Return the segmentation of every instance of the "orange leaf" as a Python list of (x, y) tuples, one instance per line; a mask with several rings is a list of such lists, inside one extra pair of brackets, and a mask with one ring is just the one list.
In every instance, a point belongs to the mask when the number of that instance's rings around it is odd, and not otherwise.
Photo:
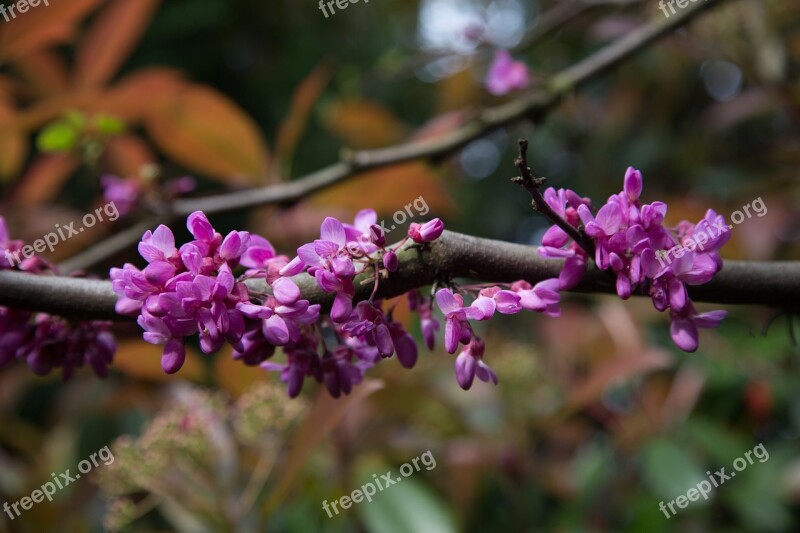
[(44, 50), (27, 55), (24, 60), (15, 61), (13, 65), (16, 71), (20, 73), (33, 87), (38, 96), (47, 96), (63, 92), (66, 88), (67, 82), (66, 65), (59, 55), (51, 51)]
[(328, 65), (323, 64), (318, 66), (303, 80), (293, 96), (291, 107), (288, 115), (281, 125), (278, 131), (275, 151), (276, 159), (280, 159), (286, 166), (290, 165), (295, 149), (307, 126), (310, 113), (314, 104), (315, 104), (328, 83), (332, 71)]
[(356, 149), (378, 148), (396, 143), (404, 138), (407, 128), (396, 118), (392, 112), (381, 105), (373, 102), (357, 100), (343, 100), (335, 103), (326, 109), (324, 116), (324, 123), (331, 133), (341, 139), (350, 147)]
[(14, 193), (14, 202), (23, 205), (32, 205), (50, 202), (57, 198), (63, 184), (80, 163), (79, 159), (74, 154), (64, 153), (62, 154), (41, 154), (36, 157), (21, 180), (19, 186)]
[(16, 115), (15, 110), (0, 100), (0, 182), (10, 182), (18, 175), (27, 156), (29, 147), (27, 138), (15, 123)]
[(124, 119), (130, 124), (142, 120), (144, 114), (148, 111), (156, 112), (160, 107), (165, 106), (178, 97), (179, 93), (186, 87), (185, 83), (177, 70), (159, 67), (154, 67), (140, 70), (122, 79), (113, 87), (91, 104), (91, 111), (98, 113), (105, 113)]
[[(388, 218), (400, 211), (404, 211), (405, 206), (421, 196), (431, 210), (441, 215), (452, 211), (453, 203), (444, 186), (437, 175), (428, 165), (418, 162), (409, 162), (368, 172), (316, 194), (310, 201), (312, 205), (345, 207), (355, 212), (366, 207), (374, 208), (381, 216), (387, 216), (386, 223), (387, 230), (394, 222)], [(436, 215), (418, 213), (411, 209), (415, 217), (426, 217), (431, 218)], [(392, 236), (390, 240), (399, 240), (399, 236)]]
[(145, 126), (152, 139), (166, 155), (189, 168), (215, 178), (234, 183), (260, 182), (267, 171), (267, 152), (266, 145), (254, 121), (228, 98), (210, 88), (186, 85), (185, 89), (179, 92), (171, 99), (156, 106), (146, 115)]
[(77, 24), (103, 0), (81, 0), (57, 1), (51, 0), (50, 6), (42, 3), (35, 7), (30, 7), (26, 13), (17, 13), (11, 24), (3, 22), (4, 26), (0, 36), (0, 57), (8, 59), (18, 58), (43, 48), (68, 41), (75, 33)]
[(177, 375), (168, 375), (161, 369), (161, 358), (163, 347), (147, 343), (140, 339), (130, 339), (119, 341), (112, 368), (136, 378), (145, 380), (162, 382), (176, 379), (176, 377), (195, 382), (199, 382), (203, 380), (205, 373), (204, 364), (199, 353), (189, 347), (186, 350), (186, 361)]
[(74, 79), (76, 85), (83, 87), (104, 83), (110, 80), (138, 42), (149, 21), (158, 7), (160, 0), (116, 0), (103, 10), (92, 23), (90, 28), (81, 41), (77, 51)]
[(111, 172), (119, 176), (128, 177), (138, 176), (143, 165), (155, 162), (155, 157), (149, 146), (141, 139), (136, 136), (127, 134), (116, 136), (108, 140), (104, 156)]

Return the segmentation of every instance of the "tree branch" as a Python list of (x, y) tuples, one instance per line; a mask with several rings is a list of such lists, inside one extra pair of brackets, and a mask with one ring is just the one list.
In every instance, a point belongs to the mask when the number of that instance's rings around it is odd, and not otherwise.
[[(438, 280), (469, 278), (490, 282), (512, 282), (523, 278), (531, 283), (558, 276), (562, 261), (539, 258), (535, 247), (486, 239), (445, 231), (438, 240), (428, 245), (407, 244), (399, 253), (399, 269), (380, 284), (378, 297), (387, 298), (401, 295), (412, 289), (426, 286)], [(115, 314), (114, 306), (117, 299), (108, 281), (32, 275), (15, 271), (0, 271), (0, 305), (21, 309), (51, 313), (71, 318), (123, 320), (128, 319)], [(800, 262), (766, 262), (726, 261), (723, 270), (708, 284), (690, 287), (690, 295), (697, 302), (735, 304), (759, 304), (795, 311), (800, 310)], [(592, 267), (574, 292), (615, 294), (614, 277)], [(329, 308), (334, 295), (322, 291), (311, 276), (300, 274), (294, 278), (306, 299)], [(370, 274), (364, 274), (355, 279), (357, 301), (368, 299), (373, 288), (371, 283), (361, 284)], [(262, 280), (251, 280), (246, 283), (252, 290), (263, 292), (266, 288)]]
[[(537, 89), (507, 103), (483, 110), (468, 124), (440, 138), (415, 141), (377, 150), (345, 152), (341, 161), (293, 181), (261, 188), (238, 191), (204, 198), (176, 200), (166, 215), (158, 223), (153, 220), (144, 223), (152, 227), (159, 223), (169, 224), (199, 210), (211, 214), (269, 205), (290, 204), (314, 193), (370, 170), (413, 160), (437, 158), (456, 151), (470, 142), (498, 128), (523, 119), (539, 119), (569, 93), (623, 61), (660, 37), (680, 27), (705, 10), (728, 0), (706, 0), (690, 5), (668, 18), (658, 17), (556, 75), (541, 89)], [(66, 273), (87, 268), (127, 248), (139, 239), (127, 232), (124, 236), (105, 241), (62, 263), (60, 268)]]

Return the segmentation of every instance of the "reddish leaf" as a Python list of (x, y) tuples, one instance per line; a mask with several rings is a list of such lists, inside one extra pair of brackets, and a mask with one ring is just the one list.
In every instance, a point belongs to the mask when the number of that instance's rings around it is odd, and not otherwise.
[(295, 92), (288, 115), (281, 125), (278, 131), (275, 152), (278, 159), (288, 166), (291, 160), (297, 145), (306, 129), (312, 108), (327, 85), (331, 74), (331, 70), (328, 65), (323, 64), (316, 67), (300, 85)]
[(27, 12), (18, 14), (11, 24), (4, 22), (3, 30), (0, 34), (0, 57), (7, 59), (19, 58), (46, 47), (66, 42), (72, 38), (75, 33), (77, 24), (95, 8), (103, 0), (71, 0), (67, 1), (51, 1), (49, 6), (42, 3), (35, 7), (31, 7)]
[(63, 184), (80, 163), (79, 159), (74, 154), (43, 154), (36, 157), (24, 175), (19, 186), (14, 193), (14, 202), (23, 205), (30, 205), (50, 202), (57, 198)]
[(109, 139), (104, 156), (110, 170), (114, 174), (127, 177), (138, 176), (143, 165), (149, 164), (155, 162), (155, 157), (151, 149), (143, 140), (135, 135), (119, 135)]
[(343, 140), (349, 147), (357, 149), (377, 148), (397, 143), (405, 137), (406, 127), (394, 116), (392, 112), (381, 105), (373, 102), (357, 100), (342, 100), (331, 105), (324, 113), (324, 122), (331, 133)]
[(0, 182), (11, 182), (18, 174), (27, 156), (29, 147), (27, 139), (24, 133), (19, 128), (16, 121), (16, 114), (11, 106), (5, 104), (4, 102), (0, 101)]
[(47, 96), (61, 93), (65, 91), (67, 83), (66, 65), (59, 55), (51, 51), (44, 50), (27, 55), (23, 60), (14, 61), (13, 66), (33, 88), (38, 96)]
[[(374, 209), (380, 214), (387, 216), (387, 228), (394, 223), (388, 219), (397, 212), (404, 210), (404, 206), (421, 196), (432, 212), (441, 214), (450, 212), (453, 208), (453, 203), (440, 179), (429, 165), (418, 162), (409, 162), (368, 172), (326, 190), (316, 195), (310, 201), (312, 205), (344, 207), (350, 209), (353, 213), (368, 206)], [(436, 215), (427, 214), (430, 219)], [(369, 191), (366, 198), (364, 192)]]
[(210, 88), (187, 85), (175, 97), (158, 105), (146, 114), (145, 125), (152, 139), (165, 154), (176, 161), (194, 170), (228, 182), (261, 182), (267, 170), (267, 152), (266, 145), (254, 121), (228, 98)]
[(76, 85), (82, 87), (104, 83), (110, 80), (136, 45), (159, 4), (161, 0), (115, 0), (98, 15), (81, 41), (77, 51), (76, 64), (73, 78)]
[(122, 118), (131, 123), (140, 121), (145, 113), (149, 111), (157, 112), (159, 108), (169, 105), (184, 89), (186, 84), (177, 70), (166, 68), (157, 67), (140, 70), (124, 78), (95, 102), (91, 105), (93, 112), (101, 112)]

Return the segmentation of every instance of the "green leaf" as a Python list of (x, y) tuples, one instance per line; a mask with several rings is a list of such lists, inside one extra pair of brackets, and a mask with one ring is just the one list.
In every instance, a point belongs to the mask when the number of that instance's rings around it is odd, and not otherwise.
[[(396, 469), (391, 469), (393, 477), (401, 480), (393, 485), (385, 486), (372, 497), (372, 501), (363, 500), (355, 506), (368, 531), (372, 533), (406, 533), (422, 531), (429, 533), (454, 533), (458, 530), (443, 501), (429, 488), (413, 476), (404, 479)], [(371, 473), (380, 472), (381, 469), (363, 469), (362, 483), (374, 483)], [(388, 472), (391, 468), (385, 468), (378, 476), (382, 473)]]
[[(671, 500), (693, 488), (700, 481), (706, 478), (702, 469), (693, 456), (689, 455), (683, 448), (670, 441), (662, 440), (655, 440), (643, 450), (643, 463), (642, 467), (644, 479), (656, 496), (662, 499)], [(696, 505), (701, 505), (697, 502), (692, 503)]]
[(43, 152), (65, 152), (70, 151), (74, 148), (78, 138), (78, 133), (72, 124), (62, 121), (51, 124), (45, 127), (39, 134), (37, 138), (37, 148)]
[(118, 134), (124, 132), (126, 127), (125, 122), (118, 118), (113, 116), (100, 114), (94, 117), (93, 122), (94, 122), (94, 126), (98, 133), (109, 136)]

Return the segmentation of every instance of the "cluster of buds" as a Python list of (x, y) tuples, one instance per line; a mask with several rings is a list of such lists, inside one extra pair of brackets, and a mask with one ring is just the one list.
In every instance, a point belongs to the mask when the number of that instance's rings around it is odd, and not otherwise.
[[(105, 377), (116, 349), (116, 344), (109, 321), (74, 321), (43, 313), (33, 313), (0, 306), (0, 367), (16, 360), (24, 361), (38, 375), (47, 375), (55, 368), (61, 369), (63, 381), (69, 379), (77, 369), (89, 364), (99, 376)], [(58, 269), (40, 256), (33, 255), (18, 263), (14, 258), (25, 245), (23, 241), (10, 239), (4, 218), (0, 216), (0, 270), (18, 270), (34, 275), (58, 275)]]

